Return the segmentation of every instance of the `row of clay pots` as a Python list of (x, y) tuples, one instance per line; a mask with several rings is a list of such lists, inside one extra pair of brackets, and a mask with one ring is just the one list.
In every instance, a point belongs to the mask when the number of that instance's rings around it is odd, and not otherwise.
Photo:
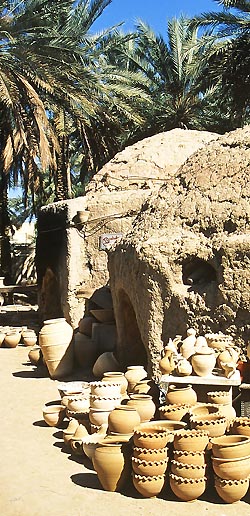
[(26, 327), (12, 327), (6, 326), (0, 328), (0, 346), (11, 348), (15, 348), (21, 341), (26, 346), (31, 346), (35, 345), (37, 340), (37, 336), (35, 331)]

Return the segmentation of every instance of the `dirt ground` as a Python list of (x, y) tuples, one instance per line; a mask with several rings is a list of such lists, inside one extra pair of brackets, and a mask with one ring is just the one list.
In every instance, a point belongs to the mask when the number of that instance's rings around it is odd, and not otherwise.
[(71, 455), (63, 446), (62, 430), (46, 426), (42, 416), (42, 406), (48, 402), (58, 400), (57, 382), (44, 375), (44, 369), (37, 369), (28, 362), (28, 348), (20, 345), (14, 349), (0, 348), (1, 435), (0, 486), (0, 516), (93, 516), (101, 514), (105, 516), (124, 516), (130, 514), (134, 516), (149, 516), (164, 513), (173, 516), (181, 514), (187, 516), (192, 510), (194, 516), (235, 516), (237, 511), (242, 516), (249, 515), (250, 489), (244, 500), (230, 505), (223, 503), (213, 491), (207, 492), (200, 499), (190, 503), (179, 501), (168, 491), (164, 490), (159, 497), (150, 499), (143, 498), (134, 490), (133, 486), (129, 486), (123, 494), (103, 491), (90, 461), (82, 456)]

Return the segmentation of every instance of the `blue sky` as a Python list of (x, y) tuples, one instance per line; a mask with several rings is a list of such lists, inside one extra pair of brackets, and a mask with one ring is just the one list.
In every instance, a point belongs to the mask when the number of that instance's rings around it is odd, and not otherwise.
[(180, 13), (190, 17), (201, 12), (216, 11), (223, 10), (214, 0), (126, 0), (112, 0), (111, 4), (107, 7), (99, 18), (91, 28), (96, 32), (108, 28), (122, 21), (125, 22), (123, 26), (123, 31), (133, 30), (136, 19), (139, 18), (148, 23), (156, 33), (160, 33), (164, 36), (166, 32), (167, 19), (174, 17), (179, 17)]

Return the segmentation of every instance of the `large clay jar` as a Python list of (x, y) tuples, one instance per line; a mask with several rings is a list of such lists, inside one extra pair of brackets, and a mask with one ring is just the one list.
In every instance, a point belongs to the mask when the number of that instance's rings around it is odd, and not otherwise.
[(214, 483), (217, 494), (227, 503), (233, 503), (238, 501), (242, 499), (246, 494), (248, 490), (249, 486), (249, 478), (242, 479), (238, 480), (228, 480), (219, 478), (217, 475), (214, 475)]
[(145, 422), (149, 421), (154, 418), (156, 407), (152, 399), (152, 397), (146, 394), (132, 394), (131, 396), (130, 394), (130, 399), (128, 400), (127, 405), (135, 408), (139, 414), (141, 419), (141, 422)]
[(96, 448), (93, 457), (93, 465), (98, 476), (98, 478), (105, 491), (120, 491), (130, 478), (131, 474), (131, 444), (127, 441), (118, 441), (114, 439), (113, 444), (110, 440), (106, 442), (103, 440)]
[(65, 318), (58, 318), (56, 319), (45, 320), (42, 328), (39, 333), (39, 344), (42, 350), (43, 356), (51, 378), (56, 379), (69, 375), (73, 369), (73, 350), (72, 343), (73, 329), (70, 324), (68, 324)]
[(194, 500), (201, 496), (204, 492), (206, 488), (206, 478), (192, 479), (184, 478), (170, 473), (169, 477), (170, 479), (170, 486), (175, 495), (180, 499), (184, 501), (189, 501)]
[(120, 384), (121, 394), (123, 396), (125, 396), (127, 392), (128, 382), (124, 374), (124, 373), (116, 371), (108, 371), (103, 374), (102, 382), (113, 382), (118, 383)]
[(214, 369), (216, 362), (216, 356), (213, 350), (213, 349), (206, 347), (208, 348), (203, 348), (199, 351), (198, 351), (193, 355), (192, 356), (191, 361), (194, 372), (199, 376), (206, 376), (212, 373), (213, 368)]
[(130, 407), (126, 405), (120, 405), (110, 412), (108, 419), (108, 423), (109, 431), (113, 433), (124, 434), (133, 434), (134, 430), (140, 423), (140, 415), (134, 407)]
[(128, 392), (131, 393), (136, 384), (141, 380), (146, 378), (147, 376), (147, 372), (142, 365), (136, 365), (132, 366), (132, 365), (127, 367), (127, 372), (126, 370), (125, 376), (128, 382)]
[(92, 368), (96, 360), (97, 356), (97, 347), (93, 341), (89, 336), (83, 334), (83, 333), (79, 332), (75, 333), (73, 342), (74, 348), (74, 352), (75, 358), (77, 363), (81, 368), (86, 369)]
[(187, 385), (183, 387), (180, 387), (176, 385), (169, 385), (168, 390), (166, 394), (166, 402), (169, 404), (185, 404), (194, 405), (197, 401), (197, 395), (191, 385)]
[(159, 475), (155, 476), (151, 475), (140, 475), (133, 473), (132, 477), (133, 481), (133, 484), (136, 490), (144, 497), (149, 498), (157, 496), (162, 491), (165, 481), (165, 475)]
[(117, 360), (114, 355), (114, 353), (109, 351), (106, 351), (99, 356), (95, 362), (93, 366), (93, 373), (95, 377), (100, 378), (102, 377), (105, 372), (116, 370), (116, 372), (119, 368), (119, 364)]
[(173, 350), (167, 346), (164, 349), (164, 354), (163, 358), (159, 361), (159, 368), (162, 374), (163, 375), (167, 375), (171, 373), (174, 369), (175, 368), (174, 355)]

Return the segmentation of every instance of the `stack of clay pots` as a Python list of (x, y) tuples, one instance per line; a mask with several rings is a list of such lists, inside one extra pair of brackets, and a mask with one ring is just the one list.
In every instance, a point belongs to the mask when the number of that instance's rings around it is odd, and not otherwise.
[(199, 403), (194, 407), (189, 408), (190, 420), (190, 425), (192, 429), (200, 430), (204, 430), (208, 432), (209, 437), (215, 437), (224, 435), (227, 429), (228, 424), (226, 416), (222, 413), (221, 413), (219, 408), (214, 404)]
[(180, 499), (184, 501), (189, 501), (194, 500), (204, 493), (206, 486), (206, 478), (205, 474), (206, 470), (205, 455), (205, 451), (209, 441), (208, 432), (192, 430), (184, 430), (177, 432), (174, 436), (174, 443), (173, 460), (171, 461), (170, 486), (175, 495)]
[(197, 395), (191, 385), (181, 386), (174, 385), (170, 384), (167, 392), (165, 396), (165, 403), (159, 407), (159, 411), (160, 417), (163, 420), (181, 421), (189, 412), (190, 407), (194, 406), (197, 402)]
[(212, 464), (214, 472), (215, 488), (219, 496), (227, 503), (232, 503), (237, 501), (244, 497), (249, 487), (250, 463), (250, 437), (243, 435), (227, 435), (217, 438), (211, 439), (212, 453)]
[(151, 425), (149, 422), (148, 425), (142, 424), (135, 429), (133, 436), (134, 445), (132, 459), (132, 476), (134, 486), (139, 493), (145, 497), (150, 497), (157, 496), (161, 491), (165, 482), (165, 477), (168, 461), (168, 452), (167, 445), (169, 441), (169, 432), (160, 426)]
[(91, 431), (92, 433), (96, 432), (100, 429), (101, 425), (108, 425), (108, 418), (110, 413), (120, 404), (122, 399), (121, 388), (121, 384), (117, 381), (101, 381), (97, 382), (90, 382), (90, 406), (89, 417), (91, 425)]

